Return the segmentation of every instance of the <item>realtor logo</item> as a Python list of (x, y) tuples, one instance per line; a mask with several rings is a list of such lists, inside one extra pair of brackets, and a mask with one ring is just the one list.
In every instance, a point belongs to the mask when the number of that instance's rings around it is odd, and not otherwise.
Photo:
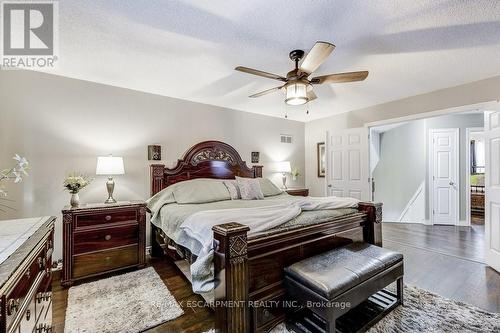
[(35, 2), (21, 1), (6, 1), (1, 3), (2, 37), (2, 58), (1, 65), (6, 68), (54, 68), (54, 64), (57, 59), (56, 53), (57, 19), (57, 2), (51, 1), (39, 1)]

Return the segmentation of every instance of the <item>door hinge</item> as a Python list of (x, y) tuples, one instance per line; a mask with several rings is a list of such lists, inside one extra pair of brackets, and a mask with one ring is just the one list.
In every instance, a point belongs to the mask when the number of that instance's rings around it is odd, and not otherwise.
[(433, 208), (432, 213), (434, 216), (435, 214), (435, 210)]

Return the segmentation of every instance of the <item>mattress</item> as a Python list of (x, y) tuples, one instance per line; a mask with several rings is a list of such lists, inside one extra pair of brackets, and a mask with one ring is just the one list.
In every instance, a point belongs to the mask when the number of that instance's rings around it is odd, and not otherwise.
[[(197, 212), (209, 210), (262, 207), (276, 205), (277, 203), (290, 202), (296, 198), (285, 193), (277, 196), (266, 197), (264, 200), (230, 200), (198, 204), (182, 204), (172, 203), (165, 205), (161, 208), (160, 213), (156, 219), (151, 221), (164, 232), (167, 237), (176, 243), (188, 244), (187, 248), (192, 248), (189, 244), (190, 240), (186, 239), (178, 239), (181, 237), (180, 226), (187, 217)], [(254, 235), (254, 237), (277, 233), (316, 224), (322, 223), (357, 213), (359, 211), (354, 208), (343, 208), (339, 209), (333, 209), (309, 211), (303, 211), (295, 218), (279, 226)]]

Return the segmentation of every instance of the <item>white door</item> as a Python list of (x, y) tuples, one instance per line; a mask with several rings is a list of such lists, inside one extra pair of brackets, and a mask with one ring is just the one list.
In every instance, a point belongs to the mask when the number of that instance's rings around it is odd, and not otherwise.
[(429, 160), (430, 186), (429, 190), (430, 194), (430, 204), (431, 223), (436, 224), (459, 225), (459, 128), (453, 128), (451, 129), (431, 129), (429, 132)]
[(327, 132), (326, 145), (326, 191), (328, 196), (349, 197), (353, 197), (362, 200), (370, 200), (369, 184), (368, 179), (368, 132), (366, 128), (354, 128), (345, 130)]
[(500, 111), (485, 112), (485, 145), (486, 157), (485, 180), (485, 248), (486, 252), (485, 255), (486, 263), (493, 268), (500, 272)]

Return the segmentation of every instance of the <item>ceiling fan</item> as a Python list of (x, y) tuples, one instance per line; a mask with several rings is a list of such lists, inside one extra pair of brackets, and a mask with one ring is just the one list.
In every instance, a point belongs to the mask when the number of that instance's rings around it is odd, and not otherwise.
[(302, 105), (317, 98), (312, 85), (317, 84), (341, 83), (359, 81), (363, 81), (368, 75), (369, 71), (365, 71), (342, 73), (332, 74), (308, 78), (327, 58), (333, 51), (336, 46), (330, 43), (317, 41), (299, 66), (299, 62), (304, 56), (305, 52), (302, 50), (294, 50), (290, 52), (289, 56), (291, 60), (295, 62), (295, 68), (291, 71), (287, 73), (286, 77), (246, 67), (238, 66), (235, 70), (284, 82), (281, 86), (269, 89), (249, 96), (251, 99), (284, 89), (286, 93), (285, 103), (292, 105)]

